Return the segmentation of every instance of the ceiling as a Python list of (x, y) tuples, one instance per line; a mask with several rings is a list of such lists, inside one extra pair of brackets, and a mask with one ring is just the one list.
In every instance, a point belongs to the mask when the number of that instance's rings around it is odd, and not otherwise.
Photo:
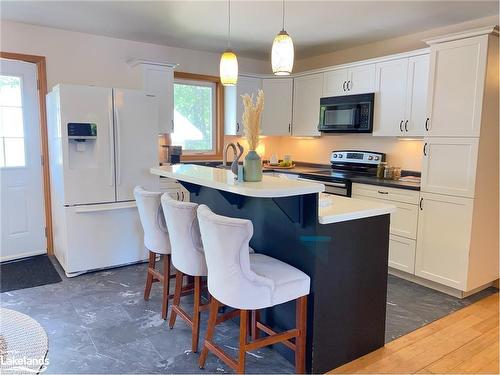
[[(207, 51), (220, 52), (227, 47), (227, 1), (9, 1), (1, 0), (0, 5), (2, 19), (145, 42)], [(372, 42), (493, 15), (498, 15), (499, 7), (497, 1), (298, 1), (288, 0), (285, 4), (285, 27), (294, 40), (296, 55), (298, 59)], [(273, 38), (281, 28), (281, 1), (245, 1), (233, 0), (231, 4), (232, 12), (232, 48), (241, 56), (263, 59), (268, 58)]]

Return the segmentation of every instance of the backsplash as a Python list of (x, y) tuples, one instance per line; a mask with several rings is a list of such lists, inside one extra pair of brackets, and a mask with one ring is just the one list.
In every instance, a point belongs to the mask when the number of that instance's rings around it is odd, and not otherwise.
[[(420, 139), (399, 139), (392, 137), (375, 137), (371, 135), (350, 134), (325, 135), (315, 138), (281, 137), (262, 137), (261, 142), (262, 153), (265, 159), (269, 159), (272, 154), (276, 154), (279, 158), (283, 158), (283, 155), (288, 154), (292, 156), (293, 160), (312, 163), (325, 164), (329, 164), (330, 155), (332, 150), (350, 149), (383, 152), (387, 154), (387, 160), (390, 165), (400, 167), (407, 170), (421, 171), (423, 141)], [(225, 136), (225, 143), (229, 142), (242, 141), (242, 137), (229, 136)]]

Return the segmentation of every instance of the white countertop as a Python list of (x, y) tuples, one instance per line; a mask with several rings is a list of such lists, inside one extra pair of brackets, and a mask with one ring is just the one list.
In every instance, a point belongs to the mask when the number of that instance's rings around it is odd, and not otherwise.
[(229, 170), (189, 164), (177, 164), (175, 165), (166, 165), (157, 167), (153, 167), (149, 170), (153, 174), (174, 179), (233, 193), (245, 196), (265, 198), (273, 198), (324, 192), (325, 188), (323, 184), (319, 183), (294, 180), (264, 175), (262, 181), (258, 182), (245, 182), (235, 180), (234, 174)]
[(328, 194), (321, 194), (320, 196), (318, 220), (320, 224), (328, 224), (376, 216), (392, 213), (396, 211), (396, 207), (393, 205), (365, 200)]

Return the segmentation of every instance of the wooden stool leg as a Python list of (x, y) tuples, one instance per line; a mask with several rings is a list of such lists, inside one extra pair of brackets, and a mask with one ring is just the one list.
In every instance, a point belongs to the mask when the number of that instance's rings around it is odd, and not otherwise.
[(170, 275), (171, 255), (166, 253), (163, 257), (163, 290), (162, 299), (163, 297), (162, 306), (162, 319), (166, 320), (168, 311), (168, 306), (170, 283)]
[(210, 303), (209, 316), (205, 340), (199, 360), (199, 367), (204, 368), (205, 363), (208, 353), (208, 347), (206, 346), (206, 342), (212, 342), (213, 337), (217, 318), (219, 303), (212, 295)]
[[(175, 284), (175, 290), (174, 295), (173, 306), (179, 306), (180, 304), (181, 293), (182, 289), (183, 279), (184, 274), (180, 271), (177, 271), (176, 275)], [(177, 314), (175, 310), (176, 309), (172, 309), (169, 322), (169, 327), (172, 329), (175, 323)]]
[(248, 332), (248, 324), (249, 324), (248, 320), (249, 310), (240, 310), (240, 325), (239, 348), (239, 352), (237, 370), (236, 372), (240, 374), (244, 374), (245, 372), (246, 346), (247, 344)]
[(200, 313), (201, 291), (201, 276), (194, 276), (194, 303), (193, 314), (192, 337), (192, 352), (197, 352), (198, 350), (199, 333), (200, 325)]
[(253, 312), (252, 310), (251, 328), (251, 332), (252, 340), (254, 341), (258, 339), (259, 339), (260, 335), (259, 332), (260, 332), (258, 328), (257, 327), (257, 323), (260, 319), (260, 311), (258, 310), (254, 310)]
[(307, 296), (302, 296), (296, 300), (296, 328), (299, 330), (299, 334), (296, 338), (295, 361), (295, 369), (296, 373), (301, 374), (305, 373), (305, 353), (306, 345), (307, 323)]
[(153, 276), (151, 272), (148, 271), (155, 268), (156, 256), (155, 252), (149, 251), (149, 258), (147, 272), (147, 278), (144, 293), (144, 299), (147, 300), (149, 299), (152, 285), (153, 281)]

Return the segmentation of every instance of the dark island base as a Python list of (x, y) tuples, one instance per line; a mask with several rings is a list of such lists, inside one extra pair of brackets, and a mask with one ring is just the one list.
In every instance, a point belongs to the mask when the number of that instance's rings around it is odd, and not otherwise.
[[(311, 292), (308, 303), (308, 325), (306, 367), (308, 372), (323, 373), (379, 348), (384, 345), (387, 284), (387, 272), (390, 214), (385, 215), (325, 225), (318, 224), (318, 194), (312, 194), (282, 198), (257, 198), (242, 196), (197, 185), (181, 182), (191, 192), (191, 201), (209, 206), (215, 213), (227, 216), (249, 219), (253, 222), (255, 232), (250, 244), (256, 251), (281, 260), (302, 270), (311, 277)], [(261, 311), (261, 319), (276, 330), (285, 330), (295, 326), (295, 303), (291, 302)], [(281, 344), (274, 347), (293, 363), (293, 352)]]

